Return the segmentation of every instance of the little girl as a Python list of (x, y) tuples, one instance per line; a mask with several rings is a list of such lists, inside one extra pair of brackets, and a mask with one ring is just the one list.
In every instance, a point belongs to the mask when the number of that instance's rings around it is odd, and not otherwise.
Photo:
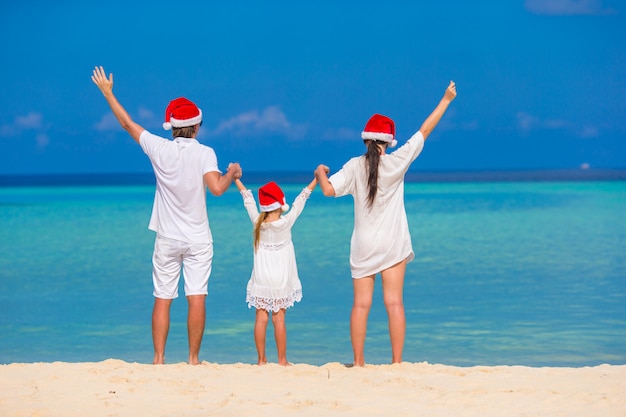
[(315, 178), (294, 200), (292, 209), (283, 217), (282, 213), (289, 210), (284, 194), (278, 185), (273, 182), (264, 185), (258, 190), (260, 213), (257, 209), (252, 192), (246, 188), (238, 178), (236, 184), (243, 198), (244, 205), (253, 224), (254, 262), (250, 280), (248, 281), (246, 298), (249, 308), (256, 307), (256, 314), (254, 336), (258, 357), (258, 364), (263, 365), (267, 363), (265, 348), (266, 330), (271, 313), (279, 365), (287, 366), (286, 347), (287, 341), (285, 319), (286, 310), (302, 299), (302, 289), (297, 269), (294, 247), (291, 238), (291, 229), (300, 214), (317, 183)]

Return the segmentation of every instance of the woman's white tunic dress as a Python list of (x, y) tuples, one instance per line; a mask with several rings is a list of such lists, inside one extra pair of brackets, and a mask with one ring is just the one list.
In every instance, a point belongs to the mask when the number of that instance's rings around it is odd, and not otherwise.
[(352, 158), (336, 173), (328, 179), (334, 187), (336, 197), (352, 195), (354, 199), (354, 226), (351, 242), (350, 262), (352, 278), (361, 278), (373, 275), (396, 264), (406, 258), (408, 263), (414, 259), (411, 238), (404, 203), (404, 177), (410, 165), (417, 157), (423, 148), (424, 140), (422, 133), (418, 131), (402, 146), (392, 153), (381, 156), (379, 166), (378, 189), (373, 205), (369, 208), (367, 202), (368, 191), (366, 161), (364, 156)]

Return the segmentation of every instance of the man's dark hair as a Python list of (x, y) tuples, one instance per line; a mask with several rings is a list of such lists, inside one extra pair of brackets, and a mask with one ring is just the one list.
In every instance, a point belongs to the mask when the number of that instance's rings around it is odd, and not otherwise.
[(193, 138), (194, 137), (195, 125), (194, 126), (182, 127), (172, 127), (172, 135), (174, 138), (177, 137)]

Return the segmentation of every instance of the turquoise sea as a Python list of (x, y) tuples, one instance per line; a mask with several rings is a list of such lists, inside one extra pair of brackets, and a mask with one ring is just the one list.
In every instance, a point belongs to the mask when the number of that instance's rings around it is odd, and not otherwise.
[[(406, 184), (405, 197), (416, 259), (408, 265), (405, 286), (407, 330), (404, 360), (462, 366), (481, 365), (577, 366), (626, 363), (626, 180), (542, 180), (527, 174), (523, 176), (447, 176), (444, 181), (414, 179)], [(0, 181), (0, 363), (56, 361), (81, 362), (114, 358), (148, 364), (153, 359), (150, 322), (152, 305), (151, 258), (154, 234), (147, 229), (154, 189), (150, 176), (103, 176), (6, 180)], [(352, 199), (326, 199), (317, 188), (293, 230), (304, 299), (287, 312), (288, 358), (294, 363), (352, 362), (349, 328), (352, 288), (348, 261), (352, 219)], [(207, 196), (215, 250), (214, 264), (207, 301), (207, 323), (200, 359), (222, 363), (256, 363), (252, 333), (254, 314), (245, 304), (245, 289), (252, 263), (251, 226), (234, 185), (223, 197)], [(390, 361), (387, 321), (378, 280), (366, 344), (366, 362), (376, 364)], [(172, 322), (167, 348), (167, 362), (183, 362), (187, 359), (186, 301), (182, 296), (172, 304)], [(277, 180), (291, 201), (305, 184), (307, 177), (276, 173), (243, 179), (255, 191), (265, 180)], [(268, 333), (268, 357), (276, 361), (271, 326)]]

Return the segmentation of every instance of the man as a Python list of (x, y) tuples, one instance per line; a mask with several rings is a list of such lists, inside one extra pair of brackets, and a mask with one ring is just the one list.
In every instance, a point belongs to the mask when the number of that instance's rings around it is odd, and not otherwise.
[(205, 299), (208, 292), (208, 280), (211, 272), (213, 251), (212, 238), (206, 207), (206, 186), (214, 196), (221, 196), (229, 187), (234, 179), (241, 177), (242, 171), (238, 163), (229, 164), (227, 173), (222, 175), (218, 168), (217, 159), (213, 149), (199, 143), (196, 139), (202, 120), (202, 112), (195, 104), (185, 98), (178, 98), (170, 102), (167, 108), (163, 126), (166, 130), (173, 129), (173, 141), (152, 134), (134, 122), (113, 94), (113, 73), (107, 78), (103, 67), (96, 67), (93, 72), (92, 80), (103, 94), (113, 113), (121, 125), (142, 148), (151, 161), (156, 179), (156, 190), (149, 228), (157, 233), (153, 256), (153, 277), (155, 301), (152, 317), (152, 330), (154, 349), (153, 364), (163, 364), (165, 360), (165, 347), (169, 330), (171, 301), (178, 297), (178, 284), (182, 268), (185, 285), (185, 292), (188, 302), (188, 314), (189, 364), (199, 364), (199, 353), (205, 325), (206, 315)]

